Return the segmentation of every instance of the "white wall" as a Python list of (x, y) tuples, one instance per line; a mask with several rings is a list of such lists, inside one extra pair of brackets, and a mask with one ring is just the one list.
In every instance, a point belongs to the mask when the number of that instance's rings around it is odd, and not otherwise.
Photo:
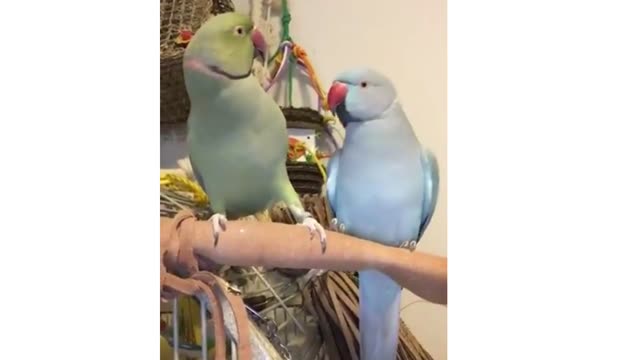
[[(441, 188), (439, 202), (433, 221), (418, 246), (419, 250), (447, 256), (447, 217), (446, 78), (447, 68), (446, 45), (446, 0), (401, 0), (393, 1), (371, 0), (289, 0), (292, 16), (291, 33), (295, 41), (306, 49), (323, 84), (326, 89), (336, 74), (349, 67), (364, 65), (376, 68), (390, 76), (397, 88), (403, 105), (420, 140), (437, 155), (441, 169)], [(415, 335), (436, 360), (447, 360), (447, 311), (445, 307), (419, 302), (402, 311), (402, 317)], [(309, 86), (294, 86), (294, 106), (316, 106), (316, 99)], [(183, 144), (175, 143), (170, 146), (163, 141), (163, 158), (168, 159), (170, 153), (181, 152)], [(410, 304), (419, 298), (405, 290), (403, 297), (403, 305)], [(248, 1), (234, 0), (238, 12), (248, 12)], [(274, 94), (281, 104), (285, 96), (275, 88)]]

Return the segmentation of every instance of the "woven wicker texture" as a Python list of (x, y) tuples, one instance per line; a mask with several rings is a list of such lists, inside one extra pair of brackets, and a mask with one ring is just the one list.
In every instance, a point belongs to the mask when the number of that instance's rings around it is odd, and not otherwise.
[(182, 65), (184, 46), (177, 45), (175, 41), (181, 30), (188, 30), (195, 32), (209, 16), (235, 10), (231, 0), (161, 0), (160, 5), (160, 42), (161, 114), (161, 123), (180, 123), (186, 121), (189, 111), (189, 100), (185, 89)]
[(321, 194), (324, 181), (322, 175), (316, 164), (314, 163), (293, 162), (287, 161), (287, 170), (288, 176), (295, 190), (299, 195), (312, 194)]
[[(360, 355), (359, 330), (359, 293), (356, 276), (351, 273), (329, 271), (311, 284), (304, 292), (305, 303), (309, 310), (317, 319), (323, 341), (329, 360), (358, 360)], [(433, 360), (429, 353), (425, 350), (406, 325), (401, 318), (399, 332), (399, 339), (396, 360)]]
[(309, 129), (320, 131), (324, 130), (324, 122), (322, 114), (315, 110), (308, 108), (285, 107), (281, 109), (286, 119), (288, 128)]

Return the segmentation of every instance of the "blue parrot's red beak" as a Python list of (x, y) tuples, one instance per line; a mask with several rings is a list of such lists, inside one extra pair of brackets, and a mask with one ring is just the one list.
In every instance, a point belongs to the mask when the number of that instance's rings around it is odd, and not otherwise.
[(328, 93), (327, 98), (328, 104), (331, 110), (335, 111), (336, 107), (344, 102), (346, 98), (348, 88), (344, 83), (338, 82), (334, 82), (331, 87)]
[(266, 57), (267, 45), (264, 37), (259, 30), (255, 29), (253, 29), (251, 35), (251, 39), (253, 43), (255, 50), (255, 55), (262, 58), (263, 61)]

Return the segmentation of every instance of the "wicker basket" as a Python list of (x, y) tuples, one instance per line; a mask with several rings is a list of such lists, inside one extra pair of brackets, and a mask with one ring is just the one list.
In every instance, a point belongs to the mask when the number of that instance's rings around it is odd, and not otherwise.
[(318, 131), (324, 131), (324, 125), (323, 116), (317, 111), (310, 108), (283, 107), (282, 111), (286, 119), (287, 125), (288, 128), (307, 129), (312, 129)]
[[(317, 319), (324, 348), (327, 358), (333, 360), (348, 360), (359, 359), (360, 350), (359, 327), (359, 293), (357, 276), (353, 273), (329, 271), (304, 289), (303, 298), (308, 311)], [(434, 360), (414, 336), (401, 318), (399, 329), (399, 336), (396, 360)]]
[(160, 32), (160, 46), (161, 112), (161, 123), (179, 123), (186, 122), (189, 112), (190, 105), (184, 82), (182, 63), (184, 47), (175, 42), (181, 30), (187, 29), (195, 32), (208, 18), (211, 14), (215, 15), (234, 10), (233, 3), (229, 0), (160, 0), (160, 17), (161, 21)]
[(316, 164), (312, 163), (296, 162), (291, 162), (287, 161), (287, 173), (292, 184), (297, 193), (301, 195), (312, 195), (321, 193), (324, 180), (320, 171)]
[[(287, 169), (290, 180), (298, 194), (321, 194), (324, 182), (322, 175), (316, 164), (310, 163), (287, 161)], [(286, 119), (287, 128), (306, 129), (310, 129), (318, 131), (323, 131), (324, 127), (323, 116), (318, 112), (310, 108), (304, 108), (286, 107), (281, 109)]]

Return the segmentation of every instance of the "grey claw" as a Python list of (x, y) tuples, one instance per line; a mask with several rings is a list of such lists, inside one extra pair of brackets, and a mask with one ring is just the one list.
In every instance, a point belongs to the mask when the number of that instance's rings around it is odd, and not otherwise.
[(339, 230), (338, 229), (338, 220), (337, 218), (333, 218), (330, 222), (330, 230), (335, 231)]
[(319, 241), (320, 239), (322, 253), (324, 254), (326, 250), (326, 233), (323, 227), (312, 217), (308, 217), (303, 221), (302, 225), (306, 226), (310, 230), (311, 240), (316, 232), (319, 236)]
[(415, 241), (406, 241), (400, 244), (399, 248), (405, 248), (409, 250), (411, 252), (415, 251), (415, 250), (417, 246), (417, 241), (413, 240)]
[(217, 213), (210, 217), (211, 223), (212, 221), (214, 240), (214, 246), (217, 246), (220, 232), (225, 231), (226, 231), (227, 225), (227, 220), (224, 214), (217, 214)]
[(411, 252), (415, 251), (415, 250), (417, 246), (417, 241), (411, 241), (409, 245), (409, 248)]
[(330, 222), (330, 230), (331, 230), (336, 232), (345, 233), (346, 229), (344, 223), (340, 223), (338, 219), (337, 218), (333, 218)]

